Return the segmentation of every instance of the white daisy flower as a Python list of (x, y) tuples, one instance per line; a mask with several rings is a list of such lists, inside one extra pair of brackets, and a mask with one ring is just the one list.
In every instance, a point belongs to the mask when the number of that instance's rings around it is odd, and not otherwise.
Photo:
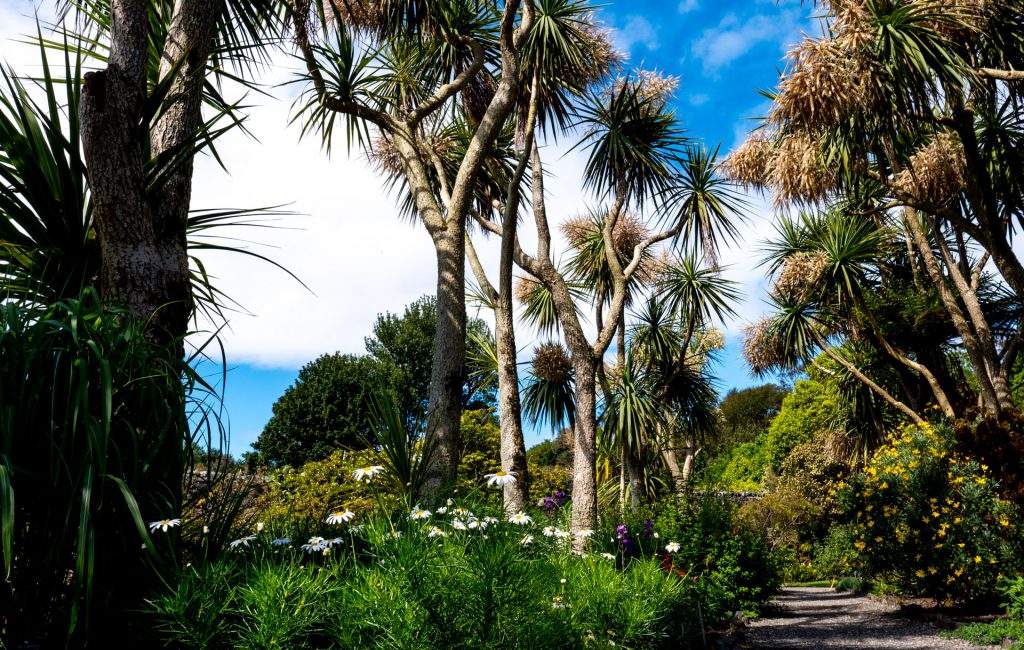
[(518, 525), (523, 525), (532, 524), (533, 522), (532, 518), (524, 512), (520, 511), (510, 516), (508, 520), (511, 523)]
[(565, 539), (571, 537), (571, 533), (568, 531), (563, 531), (556, 528), (554, 532), (554, 537), (561, 539)]
[(552, 609), (558, 609), (571, 608), (571, 604), (564, 602), (561, 596), (554, 596), (552, 603)]
[(356, 480), (365, 480), (368, 482), (378, 473), (382, 471), (385, 467), (377, 465), (379, 466), (369, 466), (355, 469), (353, 473), (353, 478)]
[(249, 535), (233, 541), (229, 544), (230, 548), (235, 549), (239, 548), (241, 546), (248, 546), (251, 541), (252, 541), (258, 538), (254, 535)]
[(343, 538), (339, 537), (334, 538), (326, 541), (328, 546), (342, 545), (345, 543)]
[(528, 534), (523, 537), (521, 541), (521, 544), (525, 546), (529, 545), (533, 542), (534, 538), (533, 536)]
[(514, 485), (517, 481), (515, 473), (513, 472), (498, 471), (498, 472), (491, 474), (484, 475), (488, 485), (493, 485), (499, 487), (503, 487), (506, 485)]
[(599, 555), (604, 559), (615, 560), (616, 558), (617, 557), (613, 554), (605, 552), (604, 552)]
[(557, 529), (552, 526), (546, 526), (541, 532), (546, 536), (555, 536)]
[(301, 546), (301, 549), (309, 553), (320, 552), (328, 548), (328, 544), (325, 538), (318, 536), (314, 536), (309, 539), (308, 543)]
[(576, 532), (575, 535), (581, 538), (588, 538), (594, 534), (594, 531), (590, 529), (584, 529)]
[(163, 532), (167, 532), (172, 527), (180, 526), (181, 522), (180, 517), (175, 519), (163, 519), (158, 521), (150, 522), (148, 526), (152, 533), (159, 529)]
[(361, 524), (359, 525), (353, 526), (350, 528), (351, 532), (356, 533), (361, 533), (364, 528), (365, 528), (365, 524)]
[(454, 506), (454, 500), (450, 498), (448, 498), (446, 502), (446, 505), (450, 507), (453, 506)]
[(680, 545), (675, 542), (671, 542), (665, 546), (666, 552), (671, 553), (677, 553), (680, 549)]
[(481, 529), (486, 529), (486, 523), (479, 521), (481, 520), (473, 519), (468, 522), (468, 528), (472, 530)]
[(441, 506), (436, 509), (436, 513), (442, 515), (446, 514), (448, 510), (449, 509), (445, 506)]
[(423, 520), (427, 519), (431, 516), (431, 512), (429, 510), (423, 509), (417, 506), (410, 515), (410, 520)]
[(457, 518), (452, 520), (452, 525), (453, 529), (463, 531), (467, 530), (467, 525)]
[(439, 527), (435, 526), (430, 529), (428, 533), (428, 537), (446, 537), (447, 533)]
[(452, 511), (454, 515), (464, 517), (472, 517), (474, 516), (472, 512), (464, 508), (457, 508)]
[(499, 519), (496, 518), (491, 516), (488, 516), (484, 517), (483, 522), (486, 525), (495, 524), (499, 523)]
[(291, 538), (279, 538), (271, 541), (272, 546), (280, 546), (287, 545), (291, 543)]
[(338, 524), (350, 522), (355, 517), (355, 513), (346, 508), (345, 510), (332, 512), (326, 519), (326, 523), (331, 524)]
[(257, 532), (261, 532), (264, 530), (265, 526), (264, 522), (258, 522), (256, 526), (256, 528)]

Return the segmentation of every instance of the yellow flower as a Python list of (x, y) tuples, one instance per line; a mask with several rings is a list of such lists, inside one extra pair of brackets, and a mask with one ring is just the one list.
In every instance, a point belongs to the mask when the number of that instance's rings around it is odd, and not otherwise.
[(980, 563), (982, 560), (981, 556), (980, 555), (976, 555), (974, 558), (974, 562), (976, 563)]
[(919, 569), (919, 570), (915, 571), (918, 578), (923, 578), (927, 575), (924, 571)]
[(858, 541), (854, 543), (854, 545), (857, 550), (863, 551), (866, 547), (866, 543), (862, 541)]

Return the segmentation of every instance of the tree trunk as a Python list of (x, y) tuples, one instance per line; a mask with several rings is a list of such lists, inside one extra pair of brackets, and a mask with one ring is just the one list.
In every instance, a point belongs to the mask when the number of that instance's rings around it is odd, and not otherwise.
[(524, 509), (528, 501), (528, 473), (525, 445), (521, 420), (521, 411), (512, 306), (511, 280), (508, 287), (503, 286), (495, 305), (496, 327), (496, 345), (498, 368), (498, 386), (501, 464), (503, 471), (514, 473), (517, 479), (515, 483), (504, 487), (504, 506), (507, 514), (513, 514)]
[(437, 322), (428, 407), (428, 435), (433, 435), (436, 442), (435, 456), (431, 461), (423, 490), (423, 499), (431, 503), (439, 497), (444, 488), (455, 480), (459, 460), (460, 426), (465, 347), (466, 312), (464, 298), (465, 284), (464, 265), (465, 253), (464, 230), (449, 222), (448, 227), (434, 234), (437, 265)]
[[(574, 440), (574, 452), (572, 530), (576, 531), (594, 528), (597, 516), (596, 451), (595, 361), (588, 348), (586, 351), (574, 351), (573, 360), (576, 388), (575, 403), (576, 416)], [(578, 536), (573, 538), (573, 549), (582, 550), (586, 545), (586, 539)]]

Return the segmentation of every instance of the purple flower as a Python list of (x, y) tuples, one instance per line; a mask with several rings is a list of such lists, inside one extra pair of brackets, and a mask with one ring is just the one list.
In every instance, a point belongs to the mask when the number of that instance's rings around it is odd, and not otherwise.
[(653, 535), (653, 521), (649, 520), (645, 520), (643, 534), (644, 538), (649, 540)]

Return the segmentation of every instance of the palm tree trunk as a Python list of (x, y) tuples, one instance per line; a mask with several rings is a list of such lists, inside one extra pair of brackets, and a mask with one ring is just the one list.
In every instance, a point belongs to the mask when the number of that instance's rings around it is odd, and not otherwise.
[(635, 454), (628, 450), (625, 455), (630, 486), (630, 503), (631, 507), (634, 511), (639, 509), (641, 502), (641, 498), (644, 492), (643, 477), (640, 463)]
[(429, 466), (422, 497), (427, 502), (435, 501), (446, 486), (454, 482), (459, 459), (460, 420), (462, 408), (462, 393), (465, 350), (466, 312), (464, 298), (465, 285), (464, 266), (465, 253), (464, 228), (451, 219), (446, 228), (437, 232), (434, 237), (437, 265), (437, 323), (428, 406), (428, 434), (434, 436), (437, 444), (435, 457)]
[[(576, 416), (574, 440), (574, 449), (572, 527), (573, 531), (593, 528), (597, 517), (596, 454), (596, 414), (595, 393), (596, 389), (595, 376), (596, 363), (588, 348), (584, 350), (573, 350), (573, 359), (576, 388), (575, 401)], [(573, 542), (574, 549), (581, 550), (586, 547), (586, 538), (574, 537)]]
[(513, 324), (511, 280), (506, 288), (503, 284), (495, 305), (496, 327), (496, 347), (498, 367), (498, 387), (501, 465), (504, 471), (514, 473), (517, 479), (515, 483), (505, 485), (504, 490), (504, 503), (507, 514), (513, 514), (524, 509), (528, 501), (528, 481), (526, 452), (521, 420), (521, 410), (514, 329)]

